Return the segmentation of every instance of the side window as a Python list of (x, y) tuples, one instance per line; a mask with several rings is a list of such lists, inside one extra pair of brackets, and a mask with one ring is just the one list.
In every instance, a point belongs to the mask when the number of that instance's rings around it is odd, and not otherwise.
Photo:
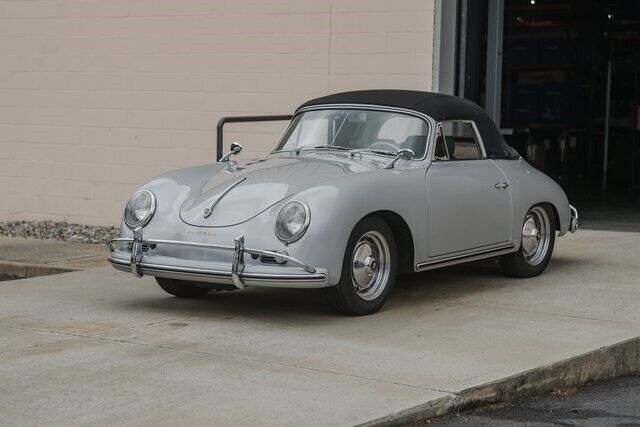
[[(441, 130), (448, 160), (465, 160), (478, 159), (482, 158), (482, 153), (471, 123), (462, 121), (449, 121), (441, 123)], [(436, 140), (436, 150), (435, 157), (438, 153), (438, 140)]]

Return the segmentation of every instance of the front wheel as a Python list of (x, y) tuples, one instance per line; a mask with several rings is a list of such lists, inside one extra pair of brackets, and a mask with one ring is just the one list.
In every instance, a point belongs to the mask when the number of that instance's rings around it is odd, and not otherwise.
[(360, 221), (354, 228), (349, 238), (344, 256), (340, 281), (338, 285), (327, 288), (330, 300), (341, 313), (352, 315), (366, 315), (375, 313), (384, 305), (393, 287), (397, 271), (397, 251), (394, 236), (390, 228), (386, 222), (377, 216), (370, 216)]
[(530, 209), (526, 216), (522, 227), (521, 236), (521, 244), (519, 250), (515, 252), (501, 257), (500, 263), (504, 271), (511, 276), (525, 278), (537, 276), (544, 271), (550, 260), (554, 248), (556, 227), (554, 213), (548, 205), (536, 205)]

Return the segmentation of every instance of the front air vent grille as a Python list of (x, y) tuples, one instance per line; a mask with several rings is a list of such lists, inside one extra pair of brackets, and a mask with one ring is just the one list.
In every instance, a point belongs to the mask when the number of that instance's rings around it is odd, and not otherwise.
[(260, 261), (265, 264), (278, 264), (275, 259), (275, 257), (267, 255), (261, 255), (260, 257)]
[[(285, 264), (286, 260), (278, 258), (274, 256), (268, 255), (260, 255), (259, 259), (261, 263), (265, 264), (278, 265)], [(283, 252), (284, 255), (287, 252)], [(273, 251), (276, 252), (280, 252), (278, 251)]]

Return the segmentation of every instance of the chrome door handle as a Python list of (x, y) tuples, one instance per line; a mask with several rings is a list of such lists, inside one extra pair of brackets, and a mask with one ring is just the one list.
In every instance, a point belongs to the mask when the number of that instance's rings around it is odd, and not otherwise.
[(509, 184), (505, 182), (501, 182), (503, 183), (496, 183), (494, 188), (502, 190), (508, 188), (509, 186)]

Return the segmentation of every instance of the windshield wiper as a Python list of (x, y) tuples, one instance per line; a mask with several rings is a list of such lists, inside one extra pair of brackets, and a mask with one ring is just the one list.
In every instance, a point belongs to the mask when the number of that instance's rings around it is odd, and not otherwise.
[(296, 154), (300, 153), (301, 151), (312, 150), (331, 150), (346, 151), (350, 151), (348, 148), (339, 146), (331, 145), (320, 145), (314, 146), (306, 145), (308, 146), (304, 146), (292, 149), (291, 152), (296, 152)]
[(364, 149), (360, 149), (350, 150), (351, 157), (352, 156), (353, 156), (357, 153), (361, 153), (366, 152), (376, 154), (385, 155), (396, 156), (396, 153), (386, 150), (371, 149), (367, 148), (362, 148)]

